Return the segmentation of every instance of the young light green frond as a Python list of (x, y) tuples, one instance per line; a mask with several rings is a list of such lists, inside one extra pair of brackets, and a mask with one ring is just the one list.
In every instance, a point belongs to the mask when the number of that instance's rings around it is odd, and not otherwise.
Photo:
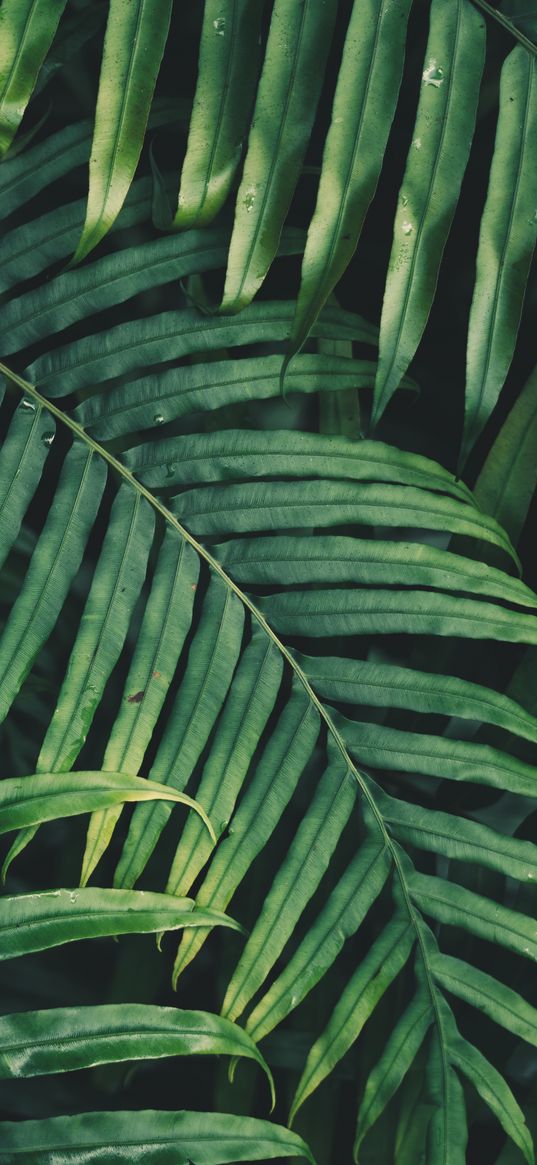
[[(80, 443), (75, 443), (65, 459), (59, 482), (38, 545), (42, 549), (33, 555), (23, 586), (6, 623), (0, 641), (0, 719), (4, 719), (38, 652), (49, 636), (60, 614), (69, 586), (77, 571), (96, 515), (106, 478), (106, 466)], [(48, 446), (55, 437), (52, 426), (42, 438)]]
[(425, 714), (436, 713), (440, 715), (474, 720), (499, 727), (513, 734), (537, 743), (537, 719), (513, 700), (492, 689), (451, 676), (446, 676), (388, 664), (331, 657), (315, 658), (297, 654), (297, 658), (318, 694), (329, 701), (351, 705), (403, 708)]
[(96, 1154), (102, 1158), (123, 1149), (132, 1163), (147, 1161), (149, 1156), (155, 1163), (160, 1160), (170, 1165), (229, 1165), (233, 1162), (299, 1157), (315, 1165), (315, 1161), (308, 1147), (300, 1137), (277, 1124), (254, 1118), (212, 1112), (162, 1111), (139, 1110), (122, 1112), (86, 1112), (80, 1115), (53, 1117), (43, 1120), (28, 1120), (0, 1124), (0, 1165), (12, 1165), (20, 1160), (27, 1165), (38, 1165), (53, 1153), (56, 1165), (88, 1165), (96, 1160)]
[(505, 601), (523, 607), (536, 607), (535, 593), (522, 582), (487, 564), (428, 545), (404, 540), (388, 541), (323, 534), (319, 532), (313, 537), (305, 534), (298, 539), (291, 535), (265, 536), (252, 541), (247, 539), (230, 539), (214, 548), (218, 559), (240, 585), (277, 585), (284, 586), (317, 582), (333, 584), (347, 582), (367, 586), (412, 586), (467, 593)]
[(304, 0), (298, 6), (294, 0), (275, 0), (262, 71), (258, 87), (242, 177), (236, 200), (235, 217), (221, 311), (237, 312), (250, 302), (261, 284), (276, 254), (282, 229), (295, 189), (313, 125), (337, 10), (337, 0)]
[(111, 773), (78, 771), (63, 773), (41, 773), (25, 777), (5, 778), (0, 782), (0, 835), (18, 828), (37, 825), (43, 822), (82, 813), (119, 802), (164, 799), (174, 802), (187, 803), (198, 812), (204, 813), (198, 805), (188, 797), (153, 781), (148, 781), (124, 772)]
[(352, 775), (347, 771), (340, 753), (333, 749), (326, 768), (300, 824), (297, 833), (266, 897), (258, 918), (226, 992), (222, 1013), (232, 1019), (236, 1019), (265, 980), (294, 930), (297, 922), (320, 882), (351, 813), (356, 809), (356, 788)]
[(398, 96), (403, 67), (407, 22), (411, 0), (396, 0), (388, 5), (379, 0), (355, 0), (348, 28), (332, 111), (332, 118), (325, 144), (319, 188), (315, 210), (310, 224), (302, 268), (301, 284), (285, 366), (305, 341), (316, 319), (355, 251), (367, 210), (375, 192)]
[(193, 901), (159, 893), (97, 888), (63, 889), (0, 897), (0, 924), (3, 940), (0, 950), (0, 959), (8, 959), (82, 939), (130, 934), (155, 933), (187, 927), (222, 925), (236, 929), (242, 929), (233, 920), (220, 913), (194, 909)]
[[(255, 751), (276, 701), (282, 678), (283, 662), (273, 643), (256, 628), (251, 641), (242, 654), (218, 725), (218, 736), (207, 757), (197, 791), (197, 798), (214, 824), (217, 839), (223, 834), (228, 824)], [(188, 892), (210, 855), (212, 844), (192, 821), (188, 821), (176, 850), (165, 891), (183, 896)]]
[(473, 137), (485, 50), (485, 24), (482, 15), (466, 0), (453, 0), (448, 5), (442, 0), (431, 0), (429, 37), (424, 60), (419, 103), (395, 218), (393, 242), (384, 294), (379, 346), (379, 358), (372, 423), (378, 422), (414, 355), (425, 327), (434, 297), (442, 255), (458, 200)]
[(32, 94), (40, 67), (52, 43), (59, 22), (68, 0), (3, 0), (0, 12), (0, 158), (6, 154), (18, 129)]
[(226, 201), (240, 159), (243, 139), (247, 135), (260, 62), (262, 0), (206, 0), (199, 51), (198, 77), (189, 129), (187, 150), (182, 167), (177, 211), (173, 220), (173, 227), (183, 229), (196, 227), (210, 223)]
[(270, 1070), (256, 1046), (243, 1029), (218, 1016), (206, 1012), (131, 1003), (32, 1011), (0, 1017), (0, 1078), (25, 1077), (77, 1070), (102, 1064), (132, 1060), (201, 1054), (244, 1056), (259, 1063), (272, 1086)]
[(405, 965), (410, 955), (415, 939), (415, 935), (407, 916), (401, 917), (397, 916), (386, 925), (378, 939), (373, 943), (338, 1000), (326, 1028), (312, 1047), (294, 1096), (289, 1119), (291, 1124), (299, 1108), (331, 1071), (356, 1040), (362, 1029), (387, 989)]
[(532, 918), (454, 883), (431, 876), (414, 873), (409, 876), (410, 891), (416, 903), (423, 912), (443, 924), (459, 927), (481, 938), (506, 947), (522, 956), (533, 960), (537, 959), (537, 939), (535, 923)]
[[(234, 594), (213, 574), (205, 596), (196, 635), (189, 651), (187, 665), (164, 733), (151, 769), (150, 778), (179, 789), (186, 786), (223, 706), (240, 653), (244, 626), (244, 611)], [(141, 874), (170, 815), (150, 813), (134, 814), (115, 875), (115, 885), (132, 886)], [(88, 836), (88, 854), (97, 822)]]
[(132, 0), (127, 6), (120, 0), (110, 0), (100, 77), (90, 164), (88, 204), (83, 231), (74, 256), (74, 262), (79, 262), (94, 248), (107, 232), (119, 213), (131, 184), (141, 151), (155, 85), (166, 42), (172, 8), (171, 0)]
[(405, 1010), (393, 1029), (387, 1042), (378, 1060), (367, 1079), (362, 1102), (360, 1106), (354, 1148), (354, 1161), (359, 1162), (362, 1142), (373, 1125), (382, 1114), (386, 1106), (397, 1091), (414, 1061), (434, 1018), (428, 993), (420, 985), (413, 1000)]
[(536, 224), (537, 181), (534, 162), (534, 144), (537, 134), (537, 62), (519, 45), (511, 53), (503, 66), (500, 91), (500, 109), (494, 153), (490, 173), (488, 194), (481, 222), (475, 286), (468, 330), (465, 420), (460, 460), (463, 464), (495, 405), (512, 361), (520, 319), (529, 268), (536, 241)]
[(496, 519), (509, 534), (514, 546), (518, 542), (534, 494), (537, 488), (537, 460), (534, 455), (537, 444), (537, 366), (533, 371), (502, 426), (486, 457), (475, 484), (474, 493), (480, 507)]

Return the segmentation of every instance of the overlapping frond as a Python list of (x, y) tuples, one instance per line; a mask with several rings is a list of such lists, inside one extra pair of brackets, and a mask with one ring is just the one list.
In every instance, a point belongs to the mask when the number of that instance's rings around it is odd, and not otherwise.
[[(86, 579), (51, 717), (30, 780), (65, 792), (66, 813), (92, 809), (82, 876), (85, 884), (112, 843), (118, 858), (114, 890), (81, 889), (29, 900), (28, 911), (56, 910), (56, 941), (85, 934), (187, 927), (177, 950), (173, 979), (193, 960), (239, 889), (260, 884), (261, 901), (222, 1001), (227, 1033), (243, 1014), (249, 1043), (227, 1049), (255, 1056), (255, 1046), (333, 974), (340, 985), (325, 1027), (315, 1029), (292, 1107), (293, 1116), (356, 1041), (395, 985), (401, 994), (392, 1035), (364, 1084), (355, 1152), (424, 1049), (429, 1080), (431, 1160), (462, 1164), (466, 1137), (461, 1077), (470, 1080), (530, 1162), (528, 1131), (507, 1083), (456, 1025), (458, 998), (510, 1031), (533, 1039), (533, 1010), (517, 990), (482, 969), (478, 950), (455, 960), (437, 926), (455, 926), (477, 939), (528, 957), (534, 948), (534, 925), (523, 910), (465, 883), (461, 870), (485, 868), (530, 886), (537, 871), (533, 845), (445, 810), (441, 790), (452, 781), (526, 797), (534, 794), (536, 719), (513, 699), (458, 671), (456, 644), (464, 639), (535, 645), (537, 598), (519, 578), (516, 550), (496, 519), (480, 510), (466, 486), (433, 461), (380, 443), (247, 425), (247, 405), (279, 394), (280, 353), (292, 323), (292, 304), (259, 302), (235, 318), (203, 316), (186, 308), (128, 321), (78, 339), (62, 331), (99, 309), (112, 279), (123, 302), (158, 278), (169, 279), (169, 256), (188, 273), (222, 261), (221, 234), (208, 232), (160, 241), (57, 277), (45, 298), (39, 288), (22, 294), (5, 307), (13, 353), (39, 341), (40, 352), (3, 406), (9, 425), (0, 458), (0, 486), (14, 498), (3, 533), (7, 553), (34, 497), (45, 497), (47, 516), (38, 534), (27, 577), (0, 639), (3, 713), (25, 694), (25, 681), (57, 624), (82, 562)], [(374, 384), (376, 362), (315, 351), (299, 355), (289, 371), (289, 389), (299, 394)], [(175, 841), (163, 896), (134, 891), (170, 819), (171, 799), (196, 801), (182, 829), (174, 808)], [(314, 337), (375, 346), (376, 331), (357, 317), (331, 306), (318, 317)], [(7, 1129), (12, 1152), (28, 1155), (84, 1130), (56, 1122)], [(272, 1125), (271, 1143), (257, 1127), (258, 1156), (305, 1153), (302, 1143)], [(264, 869), (262, 855), (278, 829), (288, 838), (279, 869)], [(147, 1045), (140, 1027), (121, 1034), (119, 1059)], [(125, 1136), (124, 1117), (101, 1118), (99, 1136)], [(150, 799), (123, 824), (122, 802), (140, 795), (143, 782)], [(413, 635), (436, 647), (418, 663), (406, 649)], [(244, 1123), (233, 1161), (256, 1155)], [(397, 635), (400, 662), (373, 654)], [(212, 431), (211, 417), (223, 405), (233, 410), (221, 431)], [(98, 516), (107, 533), (97, 549), (90, 535)], [(489, 545), (502, 565), (488, 568), (478, 558)], [(25, 902), (15, 896), (2, 901), (15, 918)], [(121, 696), (106, 704), (120, 663)], [(153, 1118), (156, 1145), (170, 1117)], [(89, 1032), (80, 1054), (89, 1062), (95, 1037)], [(24, 945), (25, 928), (20, 918), (10, 933)], [(11, 859), (31, 836), (22, 831), (12, 846)], [(12, 827), (39, 825), (36, 816), (12, 821)], [(59, 333), (60, 346), (46, 351), (47, 336)], [(482, 725), (479, 740), (465, 729), (477, 720)], [(169, 1046), (164, 1031), (152, 1054)], [(97, 1033), (103, 1016), (87, 1014)], [(458, 553), (461, 536), (473, 553)]]

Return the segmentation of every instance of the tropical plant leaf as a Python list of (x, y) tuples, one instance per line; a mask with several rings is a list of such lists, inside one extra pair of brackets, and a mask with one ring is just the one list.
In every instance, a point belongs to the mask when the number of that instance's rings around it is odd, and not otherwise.
[(355, 0), (346, 38), (334, 101), (331, 124), (327, 135), (316, 207), (310, 224), (302, 268), (301, 284), (284, 371), (289, 360), (305, 341), (318, 315), (338, 280), (345, 270), (356, 248), (366, 214), (376, 188), (400, 86), (404, 59), (406, 24), (410, 8), (409, 0), (399, 0), (387, 6), (379, 0), (367, 0), (366, 4)]
[(237, 196), (234, 224), (221, 310), (235, 312), (250, 303), (261, 284), (276, 253), (282, 228), (298, 178), (313, 124), (337, 9), (337, 0), (306, 0), (298, 5), (292, 0), (275, 0), (263, 66), (258, 88), (241, 182)]
[(212, 221), (226, 200), (240, 159), (243, 138), (247, 133), (260, 60), (262, 0), (210, 0), (205, 4), (199, 52), (199, 72), (190, 124), (187, 149), (182, 168), (177, 211), (173, 220), (173, 227), (182, 229), (200, 226)]
[(240, 929), (239, 925), (222, 913), (194, 909), (195, 903), (190, 899), (181, 899), (169, 895), (139, 891), (92, 888), (64, 889), (0, 897), (0, 921), (4, 938), (0, 958), (8, 959), (81, 939), (125, 934), (158, 933), (183, 927), (220, 925)]
[(489, 190), (481, 222), (475, 286), (468, 331), (465, 420), (460, 459), (462, 465), (495, 405), (509, 369), (514, 351), (528, 273), (536, 237), (536, 189), (535, 172), (531, 162), (531, 145), (537, 131), (537, 62), (519, 45), (511, 53), (503, 66), (500, 93), (500, 110), (494, 154), (490, 173)]
[(78, 262), (94, 248), (107, 232), (120, 211), (132, 180), (141, 151), (155, 84), (166, 42), (172, 7), (171, 0), (137, 0), (125, 6), (122, 0), (110, 0), (98, 93), (89, 180), (88, 206), (83, 230), (73, 261)]
[(523, 528), (531, 501), (537, 487), (537, 470), (533, 453), (537, 440), (537, 367), (533, 372), (508, 415), (487, 455), (474, 486), (475, 496), (483, 510), (495, 517), (508, 532), (515, 546)]
[(420, 98), (394, 225), (394, 236), (384, 295), (379, 345), (379, 361), (372, 418), (373, 425), (378, 421), (412, 360), (426, 324), (435, 291), (442, 254), (456, 206), (472, 140), (485, 53), (484, 19), (468, 0), (456, 0), (448, 6), (441, 0), (433, 0), (430, 9), (430, 28), (424, 63)]
[(148, 782), (124, 773), (82, 772), (58, 773), (42, 773), (24, 778), (5, 778), (0, 784), (0, 834), (19, 828), (34, 825), (59, 817), (75, 815), (119, 802), (149, 800), (161, 798), (188, 805), (201, 813), (207, 828), (211, 831), (210, 822), (201, 808), (190, 798), (183, 794), (167, 789), (155, 782)]
[(0, 158), (6, 154), (17, 131), (31, 96), (40, 67), (50, 48), (67, 0), (4, 0), (0, 13)]
[(270, 1070), (254, 1043), (242, 1029), (226, 1020), (210, 1013), (131, 1003), (35, 1011), (0, 1017), (0, 1077), (7, 1078), (77, 1070), (105, 1063), (180, 1055), (209, 1054), (244, 1056), (257, 1062), (265, 1073), (273, 1090)]
[[(395, 1073), (391, 1059), (372, 1066), (383, 1106), (411, 1074), (428, 1028), (428, 1134), (446, 1161), (461, 1163), (467, 1136), (454, 1030), (438, 1010), (450, 988), (440, 979), (445, 960), (423, 917), (459, 926), (519, 953), (531, 948), (533, 924), (526, 913), (454, 882), (416, 871), (409, 856), (419, 850), (530, 882), (536, 866), (531, 844), (417, 801), (428, 778), (482, 782), (519, 796), (534, 793), (534, 769), (511, 746), (535, 743), (535, 719), (518, 704), (486, 686), (430, 664), (430, 671), (371, 660), (321, 658), (323, 637), (400, 633), (534, 643), (536, 597), (519, 579), (427, 542), (432, 527), (446, 543), (453, 532), (501, 547), (506, 565), (518, 561), (508, 538), (495, 520), (482, 514), (466, 487), (432, 461), (374, 442), (243, 427), (240, 412), (223, 431), (158, 435), (161, 425), (198, 409), (206, 371), (221, 365), (207, 383), (221, 384), (223, 361), (211, 364), (212, 351), (284, 341), (291, 305), (252, 304), (238, 320), (176, 312), (127, 322), (39, 355), (33, 366), (50, 396), (92, 393), (73, 415), (12, 373), (24, 398), (74, 437), (71, 447), (54, 446), (54, 455), (66, 464), (78, 448), (101, 465), (105, 538), (89, 569), (82, 614), (69, 632), (73, 677), (65, 686), (63, 724), (43, 729), (48, 750), (59, 727), (66, 749), (90, 687), (98, 717), (113, 662), (125, 659), (123, 695), (98, 746), (104, 784), (113, 773), (144, 773), (163, 790), (198, 798), (219, 839), (216, 847), (190, 822), (173, 840), (166, 904), (197, 884), (195, 923), (175, 955), (174, 982), (194, 958), (237, 891), (258, 876), (259, 860), (276, 830), (294, 823), (283, 861), (260, 885), (261, 904), (238, 962), (224, 980), (223, 1016), (232, 1022), (247, 1010), (246, 1030), (256, 1044), (287, 1018), (331, 971), (346, 965), (337, 1009), (324, 1034), (312, 1030), (295, 1109), (329, 1072), (358, 1035), (400, 967), (416, 977), (419, 1018), (411, 1001), (396, 1017), (409, 1036), (408, 1055)], [(164, 800), (136, 808), (119, 852), (115, 894), (132, 894), (171, 814)], [(110, 842), (122, 804), (117, 800), (91, 818), (83, 874), (85, 882)], [(375, 934), (370, 961), (354, 963), (347, 941), (391, 899), (392, 919)], [(337, 340), (374, 335), (359, 319), (330, 307), (315, 328)], [(501, 745), (467, 739), (463, 730), (447, 738), (431, 715), (476, 721), (504, 733)], [(105, 433), (117, 407), (126, 451), (117, 455), (82, 428), (79, 418)], [(228, 399), (240, 406), (250, 398), (240, 373), (256, 359), (251, 350), (234, 360)], [(68, 529), (73, 505), (59, 507), (60, 475), (46, 519)], [(399, 770), (397, 797), (388, 795), (360, 769), (363, 762), (376, 769), (379, 781)], [(52, 482), (32, 469), (20, 511)], [(277, 393), (277, 356), (265, 352), (264, 393)], [(311, 353), (297, 359), (303, 381), (328, 355)], [(384, 707), (388, 723), (364, 723), (364, 707)], [(507, 1004), (499, 986), (490, 1014), (501, 1026)], [(202, 363), (177, 370), (160, 366), (198, 352)], [(390, 721), (390, 707), (414, 714), (411, 728)], [(147, 398), (153, 367), (168, 396)], [(356, 360), (338, 356), (342, 376), (354, 376)], [(132, 569), (121, 583), (126, 544), (132, 545)], [(77, 555), (84, 554), (95, 518), (89, 516)], [(413, 543), (389, 540), (399, 528), (412, 530)], [(291, 651), (287, 636), (304, 636), (303, 653)], [(35, 415), (25, 406), (12, 417), (20, 425)], [(98, 738), (90, 716), (85, 749)], [(130, 931), (145, 929), (139, 908)], [(60, 766), (63, 743), (52, 750)], [(33, 636), (23, 623), (22, 643)], [(201, 415), (219, 406), (208, 400)], [(136, 636), (129, 640), (136, 608)]]
[(0, 1125), (2, 1140), (0, 1163), (7, 1165), (21, 1156), (25, 1162), (41, 1165), (53, 1151), (59, 1165), (88, 1165), (99, 1154), (115, 1152), (118, 1145), (128, 1144), (130, 1160), (136, 1162), (146, 1160), (149, 1152), (155, 1164), (167, 1162), (171, 1165), (224, 1165), (233, 1162), (300, 1157), (315, 1165), (314, 1158), (304, 1141), (294, 1133), (275, 1124), (252, 1118), (209, 1112), (143, 1111), (136, 1112), (86, 1113), (72, 1117), (55, 1117), (46, 1121), (30, 1120)]

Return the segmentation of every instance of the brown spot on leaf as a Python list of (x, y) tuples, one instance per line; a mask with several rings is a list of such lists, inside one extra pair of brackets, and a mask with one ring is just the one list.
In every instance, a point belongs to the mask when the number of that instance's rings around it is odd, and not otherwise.
[(136, 704), (141, 702), (144, 696), (145, 692), (143, 690), (129, 696), (127, 702), (130, 704)]
[(194, 592), (197, 588), (197, 584), (192, 584), (191, 587), (191, 588)]
[(153, 677), (154, 679), (158, 679), (161, 678), (161, 672), (159, 671), (154, 671), (153, 673)]

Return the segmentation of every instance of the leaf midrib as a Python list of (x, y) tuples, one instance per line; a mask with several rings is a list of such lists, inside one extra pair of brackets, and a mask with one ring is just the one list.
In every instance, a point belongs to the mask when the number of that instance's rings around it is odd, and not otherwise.
[(227, 574), (221, 565), (202, 544), (198, 542), (157, 497), (139, 482), (113, 455), (87, 434), (82, 427), (53, 403), (41, 395), (35, 386), (0, 362), (0, 373), (47, 410), (146, 499), (168, 524), (172, 526), (235, 595), (269, 637), (293, 671), (328, 730), (342, 756), (345, 766), (355, 779), (372, 814), (384, 846), (390, 854), (400, 885), (405, 908), (415, 931), (438, 1035), (445, 1091), (448, 1067), (445, 1038), (436, 987), (426, 950), (422, 930), (402, 866), (401, 858), (384, 822), (383, 817), (366, 782), (347, 750), (344, 741), (323, 704), (316, 694), (292, 653), (278, 637), (254, 603)]

